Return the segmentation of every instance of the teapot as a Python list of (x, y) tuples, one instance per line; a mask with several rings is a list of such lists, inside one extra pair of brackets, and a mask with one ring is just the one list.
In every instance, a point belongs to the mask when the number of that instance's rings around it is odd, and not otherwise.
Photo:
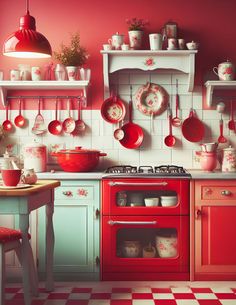
[(218, 67), (214, 67), (213, 70), (213, 71), (219, 78), (219, 80), (225, 81), (229, 81), (234, 80), (235, 71), (235, 67), (233, 63), (227, 60), (228, 61), (219, 64)]
[(222, 172), (236, 172), (236, 150), (230, 146), (227, 148), (223, 149), (222, 167)]
[(121, 49), (121, 46), (124, 42), (124, 36), (123, 34), (119, 34), (119, 32), (116, 32), (114, 35), (113, 34), (111, 39), (108, 39), (108, 43), (111, 44), (114, 49), (119, 50)]

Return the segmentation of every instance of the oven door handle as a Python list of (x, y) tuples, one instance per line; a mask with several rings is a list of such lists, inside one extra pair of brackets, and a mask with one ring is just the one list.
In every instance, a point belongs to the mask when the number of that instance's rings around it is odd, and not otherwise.
[(156, 225), (157, 223), (157, 221), (116, 221), (110, 220), (109, 219), (108, 224), (112, 226), (115, 225)]
[(111, 186), (120, 186), (118, 185), (123, 186), (164, 186), (168, 185), (168, 182), (150, 182), (152, 183), (145, 182), (147, 183), (143, 182), (144, 183), (140, 182), (133, 182), (129, 183), (125, 182), (114, 182), (112, 181), (108, 183)]

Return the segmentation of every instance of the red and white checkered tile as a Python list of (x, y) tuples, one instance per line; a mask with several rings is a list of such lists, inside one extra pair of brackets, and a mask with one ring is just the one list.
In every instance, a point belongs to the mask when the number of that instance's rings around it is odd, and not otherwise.
[[(64, 286), (57, 284), (54, 292), (48, 293), (42, 288), (40, 287), (39, 296), (33, 298), (31, 305), (236, 305), (236, 288), (222, 287), (218, 286), (209, 288), (205, 287), (169, 287), (165, 288), (155, 287), (155, 284), (153, 285), (141, 287), (139, 286), (130, 288), (124, 286), (114, 287), (104, 284), (103, 287), (100, 281), (99, 286), (93, 285), (89, 286), (89, 281), (87, 287), (77, 285), (75, 286)], [(6, 287), (6, 305), (24, 305), (22, 289), (18, 287)]]

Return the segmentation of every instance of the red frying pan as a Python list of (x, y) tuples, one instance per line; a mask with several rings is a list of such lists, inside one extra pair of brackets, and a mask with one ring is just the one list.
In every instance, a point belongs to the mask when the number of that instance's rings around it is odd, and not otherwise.
[(132, 100), (130, 100), (129, 103), (129, 122), (123, 125), (121, 128), (122, 129), (124, 133), (124, 137), (119, 141), (123, 147), (130, 149), (134, 149), (137, 148), (142, 144), (143, 140), (143, 132), (142, 128), (138, 125), (133, 123), (132, 120)]
[(104, 120), (108, 122), (113, 124), (117, 123), (123, 119), (124, 119), (125, 115), (125, 107), (123, 102), (119, 97), (115, 96), (111, 96), (103, 102), (101, 109), (101, 114)]
[(190, 112), (189, 117), (186, 119), (184, 121), (182, 125), (182, 133), (185, 139), (186, 139), (191, 142), (197, 142), (201, 141), (204, 136), (204, 125), (196, 116), (193, 109), (191, 109)]

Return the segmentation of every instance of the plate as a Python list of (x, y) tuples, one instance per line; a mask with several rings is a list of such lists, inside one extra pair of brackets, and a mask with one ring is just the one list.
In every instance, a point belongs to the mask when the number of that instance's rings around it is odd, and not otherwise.
[(139, 111), (146, 115), (150, 116), (155, 115), (159, 115), (164, 112), (167, 108), (169, 100), (169, 96), (166, 90), (161, 86), (157, 84), (153, 83), (148, 83), (145, 85), (140, 87), (137, 92), (135, 96), (136, 101), (136, 105)]
[(112, 124), (117, 123), (123, 119), (125, 115), (125, 107), (123, 101), (115, 96), (113, 97), (111, 97), (104, 101), (101, 108), (101, 113), (104, 120)]
[(31, 187), (33, 185), (27, 184), (19, 184), (16, 186), (5, 186), (1, 181), (0, 183), (0, 189), (19, 189)]

